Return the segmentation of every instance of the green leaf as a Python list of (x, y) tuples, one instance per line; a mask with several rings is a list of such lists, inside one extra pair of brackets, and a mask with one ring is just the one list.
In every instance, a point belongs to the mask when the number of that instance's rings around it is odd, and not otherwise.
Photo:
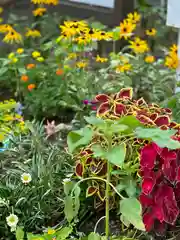
[(24, 68), (18, 68), (19, 73), (23, 75), (26, 74), (26, 69)]
[(64, 184), (64, 193), (67, 195), (69, 195), (74, 186), (74, 182), (70, 181), (66, 182)]
[(140, 202), (135, 198), (127, 198), (120, 201), (120, 211), (124, 218), (125, 216), (126, 220), (130, 222), (133, 226), (139, 230), (143, 231), (145, 230), (144, 225), (142, 221), (142, 210)]
[(173, 129), (169, 129), (165, 131), (160, 129), (161, 128), (146, 128), (138, 127), (137, 129), (136, 127), (135, 134), (136, 134), (138, 138), (148, 139), (148, 138), (152, 139), (150, 138), (154, 137), (169, 138), (175, 134), (176, 132), (177, 131)]
[(127, 125), (121, 124), (117, 124), (116, 122), (110, 126), (110, 131), (113, 133), (118, 133), (126, 131), (129, 127)]
[(116, 188), (118, 191), (119, 192), (121, 193), (121, 191), (125, 190), (128, 196), (130, 197), (134, 197), (136, 194), (136, 184), (134, 180), (133, 182), (133, 179), (129, 177), (127, 177), (120, 181), (120, 184), (117, 185)]
[(87, 121), (86, 122), (92, 125), (97, 126), (104, 124), (106, 122), (102, 119), (98, 118), (94, 116), (89, 116), (91, 117), (85, 117), (83, 118)]
[(0, 70), (0, 76), (1, 76), (7, 72), (8, 70), (8, 68), (6, 67), (1, 67)]
[(148, 129), (144, 128), (137, 128), (135, 132), (138, 138), (149, 139), (156, 143), (161, 147), (166, 147), (170, 149), (176, 149), (180, 148), (180, 144), (179, 142), (174, 140), (171, 138), (176, 132), (177, 131), (173, 129), (163, 130), (162, 130), (158, 128), (152, 128)]
[(24, 238), (24, 232), (22, 228), (18, 227), (16, 231), (16, 240), (23, 240)]
[(65, 203), (64, 209), (64, 213), (66, 218), (69, 223), (72, 221), (74, 217), (74, 213), (73, 204), (74, 203), (72, 197), (70, 196), (66, 196), (64, 200), (64, 205)]
[(139, 120), (136, 120), (138, 119), (134, 116), (126, 116), (122, 117), (119, 121), (118, 119), (118, 123), (126, 125), (130, 128), (129, 129), (133, 130), (140, 126), (142, 126), (142, 125)]
[(92, 145), (91, 149), (92, 147), (94, 157), (103, 157), (103, 159), (106, 155), (106, 151), (102, 148), (100, 144), (96, 144)]
[(106, 157), (109, 162), (121, 168), (124, 162), (126, 154), (126, 147), (125, 143), (120, 144), (122, 145), (118, 145), (114, 147), (108, 152), (106, 153)]
[(85, 145), (89, 143), (92, 139), (93, 135), (93, 130), (87, 127), (83, 128), (81, 130), (73, 131), (68, 134), (67, 141), (69, 152), (71, 153), (77, 148), (83, 145)]
[(79, 210), (80, 206), (80, 202), (79, 197), (81, 192), (81, 188), (78, 186), (77, 185), (74, 191), (74, 198), (75, 196), (74, 201), (74, 217), (78, 215)]
[(95, 233), (90, 233), (88, 237), (88, 240), (101, 240), (101, 236), (100, 238), (99, 234)]
[(38, 240), (36, 239), (41, 240), (45, 240), (44, 237), (43, 237), (40, 235), (35, 235), (31, 233), (28, 233), (27, 235), (27, 239), (30, 240)]
[(121, 222), (127, 227), (129, 227), (131, 223), (127, 220), (125, 216), (121, 215), (120, 218)]
[(57, 236), (57, 238), (55, 239), (60, 240), (64, 240), (68, 238), (66, 237), (70, 237), (69, 236), (72, 232), (73, 229), (70, 227), (65, 227), (56, 232)]

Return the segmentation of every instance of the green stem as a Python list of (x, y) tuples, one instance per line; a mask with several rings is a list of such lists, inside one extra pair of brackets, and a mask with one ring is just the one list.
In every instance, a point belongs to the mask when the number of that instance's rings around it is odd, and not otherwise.
[[(78, 182), (77, 182), (72, 190), (71, 194), (73, 194), (73, 193), (77, 186), (81, 184), (83, 182), (90, 180), (96, 180), (105, 181), (103, 182), (107, 183), (107, 180), (99, 177), (91, 177), (82, 179)], [(122, 198), (120, 199), (125, 199), (117, 190), (113, 185), (113, 183), (112, 185), (109, 181), (109, 186), (111, 186), (111, 187), (118, 196)]]
[(110, 164), (108, 160), (107, 163), (107, 171), (106, 186), (106, 191), (105, 195), (106, 199), (105, 197), (106, 201), (106, 219), (105, 223), (106, 239), (108, 240), (109, 238), (109, 193), (110, 187), (109, 189), (110, 185), (109, 187), (110, 179)]

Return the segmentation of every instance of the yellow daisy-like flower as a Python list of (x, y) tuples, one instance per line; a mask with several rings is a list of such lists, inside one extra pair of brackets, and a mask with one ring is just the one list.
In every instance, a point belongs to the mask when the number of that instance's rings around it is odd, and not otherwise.
[(157, 34), (157, 30), (155, 28), (151, 28), (151, 29), (146, 30), (146, 35), (149, 36), (155, 36)]
[(121, 24), (120, 22), (120, 38), (128, 39), (128, 38), (132, 36), (133, 32), (136, 27), (136, 25), (130, 22), (124, 20)]
[(32, 0), (30, 1), (34, 4), (44, 4), (44, 0)]
[(71, 37), (76, 35), (79, 31), (78, 29), (74, 28), (61, 25), (60, 24), (61, 31), (61, 35), (62, 37), (71, 38)]
[(38, 30), (34, 29), (34, 30), (28, 28), (26, 33), (25, 34), (26, 37), (30, 37), (34, 38), (41, 37), (41, 34)]
[(35, 52), (32, 52), (32, 56), (33, 58), (37, 58), (41, 56), (41, 53), (37, 51), (33, 51)]
[(31, 182), (32, 180), (32, 178), (30, 174), (28, 173), (23, 173), (21, 176), (21, 181), (25, 184), (27, 184)]
[(15, 30), (8, 24), (1, 24), (0, 27), (0, 33), (5, 33)]
[(44, 4), (45, 4), (52, 5), (50, 4), (54, 5), (54, 6), (59, 4), (59, 0), (44, 0)]
[(123, 64), (125, 65), (120, 65), (116, 67), (116, 73), (123, 73), (131, 70), (132, 66), (131, 64)]
[(174, 56), (167, 56), (165, 59), (165, 66), (171, 69), (177, 69), (178, 65), (178, 58), (177, 54), (172, 55)]
[(16, 52), (19, 54), (20, 54), (24, 53), (24, 49), (22, 48), (18, 48)]
[(5, 36), (3, 40), (4, 42), (12, 44), (13, 43), (22, 43), (22, 38), (21, 34), (20, 34), (14, 30), (12, 30), (8, 32)]
[(82, 69), (86, 67), (87, 67), (88, 63), (83, 61), (80, 61), (76, 63), (76, 65), (77, 67)]
[(155, 57), (151, 55), (145, 57), (145, 62), (147, 63), (151, 63), (155, 62)]
[(89, 39), (84, 36), (80, 36), (76, 38), (73, 40), (73, 41), (80, 45), (88, 45), (86, 44), (90, 43), (90, 39)]
[(147, 42), (144, 40), (142, 40), (138, 37), (136, 37), (134, 41), (130, 41), (130, 45), (131, 43), (130, 47), (134, 52), (138, 54), (139, 53), (144, 53), (150, 50), (149, 49)]
[(97, 62), (99, 62), (103, 63), (108, 61), (108, 58), (103, 58), (98, 55), (97, 54), (96, 61)]
[(4, 10), (1, 6), (0, 9), (0, 15)]
[(132, 23), (135, 24), (139, 22), (140, 22), (141, 18), (141, 15), (136, 12), (132, 13), (129, 13), (127, 16), (127, 21)]
[(175, 53), (177, 54), (178, 50), (178, 46), (175, 44), (173, 44), (170, 48), (170, 52)]
[(33, 11), (33, 15), (36, 17), (37, 16), (43, 16), (44, 14), (45, 12), (46, 14), (47, 9), (45, 8), (38, 8)]

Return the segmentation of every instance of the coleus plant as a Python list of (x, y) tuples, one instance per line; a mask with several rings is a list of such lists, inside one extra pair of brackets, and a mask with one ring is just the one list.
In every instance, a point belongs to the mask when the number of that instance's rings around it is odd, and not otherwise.
[[(86, 197), (93, 196), (95, 200), (99, 199), (101, 203), (106, 202), (106, 220), (110, 207), (117, 207), (116, 194), (120, 197), (120, 207), (121, 221), (126, 225), (132, 224), (138, 229), (144, 230), (140, 215), (144, 214), (144, 206), (142, 203), (143, 213), (140, 204), (138, 200), (141, 183), (141, 178), (139, 174), (140, 164), (140, 155), (142, 148), (156, 143), (159, 148), (163, 148), (176, 149), (180, 148), (180, 144), (174, 136), (178, 134), (178, 130), (173, 130), (178, 126), (173, 122), (171, 122), (171, 110), (166, 108), (161, 108), (155, 104), (147, 104), (144, 99), (132, 100), (132, 89), (127, 88), (122, 90), (118, 93), (110, 96), (103, 94), (97, 95), (95, 99), (97, 106), (97, 112), (96, 117), (85, 118), (89, 125), (81, 130), (71, 132), (68, 136), (68, 143), (69, 151), (74, 153), (74, 157), (76, 161), (75, 175), (80, 179), (79, 183), (87, 182)], [(149, 230), (145, 221), (146, 230)], [(148, 184), (143, 182), (147, 187), (148, 189)], [(108, 230), (106, 236), (110, 233)], [(152, 190), (154, 185), (152, 183)]]

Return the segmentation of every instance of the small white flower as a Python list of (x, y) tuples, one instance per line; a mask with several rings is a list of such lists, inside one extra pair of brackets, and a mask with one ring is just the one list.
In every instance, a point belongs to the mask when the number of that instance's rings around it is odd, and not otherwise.
[(18, 222), (18, 217), (14, 214), (10, 214), (7, 218), (6, 216), (6, 221), (8, 226), (12, 228), (16, 228), (16, 226)]
[(31, 182), (32, 178), (30, 174), (28, 173), (24, 173), (21, 175), (21, 179), (24, 184), (29, 184), (27, 183)]

